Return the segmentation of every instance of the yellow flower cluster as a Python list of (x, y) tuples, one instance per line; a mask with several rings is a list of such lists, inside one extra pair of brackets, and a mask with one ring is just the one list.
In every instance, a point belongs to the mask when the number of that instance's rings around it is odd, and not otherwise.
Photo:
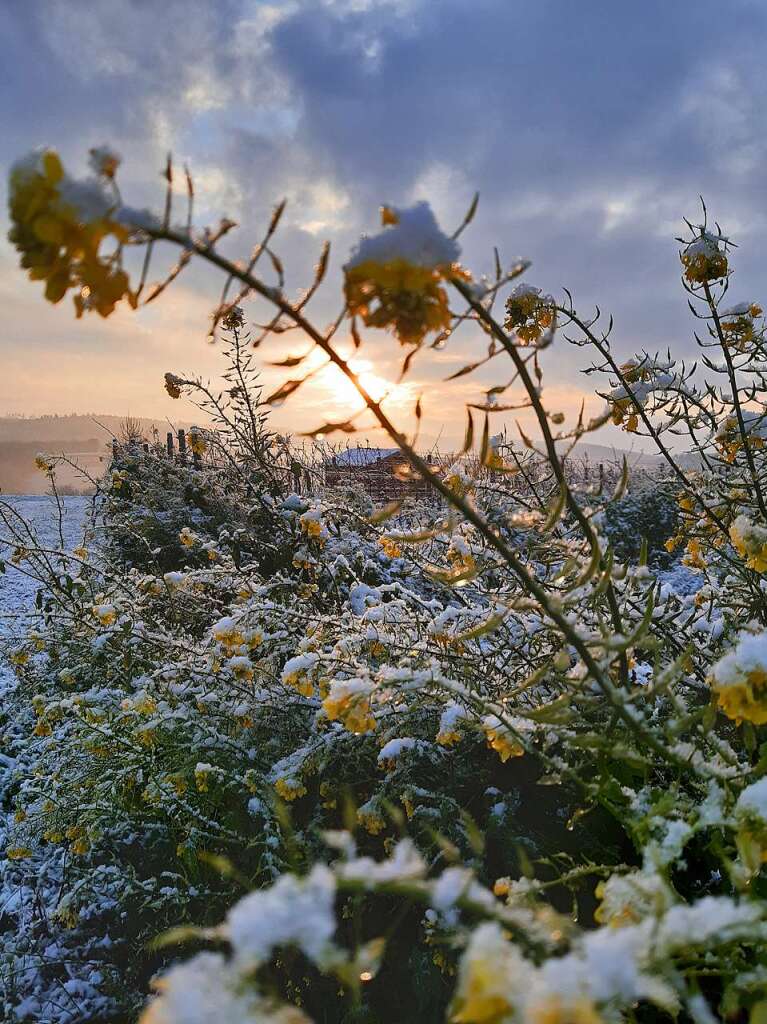
[(233, 655), (245, 642), (245, 637), (241, 627), (232, 617), (225, 617), (214, 624), (211, 631), (214, 639), (222, 648), (227, 655)]
[(379, 538), (379, 543), (386, 555), (390, 558), (396, 558), (400, 557), (402, 553), (401, 549), (394, 539), (388, 536), (384, 535)]
[(540, 338), (544, 331), (549, 329), (554, 322), (555, 306), (553, 297), (542, 294), (539, 288), (523, 284), (516, 287), (511, 293), (506, 303), (506, 314), (505, 327), (510, 330), (514, 330), (518, 338), (526, 344), (533, 344)]
[(181, 392), (182, 380), (174, 374), (170, 372), (166, 372), (164, 376), (164, 387), (169, 396), (174, 399), (179, 399), (181, 396)]
[(720, 248), (720, 238), (702, 230), (700, 235), (687, 245), (681, 254), (681, 260), (684, 267), (684, 277), (692, 284), (701, 284), (720, 279), (726, 276), (728, 269), (728, 261), (726, 253)]
[(110, 626), (115, 623), (117, 616), (117, 611), (113, 605), (109, 604), (97, 604), (92, 607), (92, 613), (102, 626)]
[(5, 855), (8, 860), (19, 860), (28, 858), (32, 856), (32, 851), (27, 847), (16, 845), (6, 847)]
[(421, 267), (401, 259), (381, 264), (369, 260), (346, 271), (345, 278), (345, 295), (350, 315), (360, 316), (366, 326), (378, 328), (390, 328), (402, 345), (419, 345), (427, 333), (448, 330), (452, 324), (447, 293), (442, 283), (450, 276), (451, 268)]
[(372, 685), (360, 679), (333, 680), (328, 695), (323, 702), (323, 707), (330, 721), (340, 720), (351, 733), (361, 734), (376, 730), (376, 721), (372, 714), (370, 700)]
[[(45, 281), (45, 298), (54, 303), (60, 302), (69, 289), (75, 289), (74, 302), (78, 318), (86, 311), (94, 310), (104, 317), (110, 315), (118, 301), (125, 298), (135, 309), (138, 297), (130, 290), (129, 277), (120, 264), (120, 247), (130, 239), (130, 230), (113, 218), (118, 199), (106, 191), (104, 181), (76, 182), (66, 176), (60, 158), (54, 150), (44, 150), (15, 165), (10, 172), (9, 204), (12, 226), (8, 237), (21, 255), (21, 266), (28, 270), (31, 279)], [(111, 161), (99, 165), (103, 179), (112, 180), (118, 159), (112, 156)], [(107, 256), (100, 254), (101, 244), (110, 236), (116, 244), (115, 252)]]
[(719, 705), (726, 715), (737, 723), (746, 720), (758, 725), (767, 723), (767, 633), (742, 636), (734, 648), (713, 666), (708, 681), (717, 698)]
[(752, 523), (747, 516), (741, 514), (733, 522), (730, 528), (730, 537), (734, 546), (738, 552), (746, 561), (746, 566), (760, 573), (767, 571), (767, 528)]
[(461, 960), (457, 988), (449, 1018), (452, 1024), (502, 1024), (515, 1018), (514, 998), (520, 994), (514, 992), (511, 981), (522, 974), (523, 968), (519, 954), (507, 940), (500, 927), (494, 923), (487, 923), (476, 929)]
[(368, 802), (357, 810), (357, 821), (370, 835), (377, 835), (386, 828), (386, 822), (379, 810)]
[(112, 487), (113, 491), (120, 491), (129, 478), (129, 474), (124, 470), (114, 470), (111, 475)]
[(692, 568), (704, 569), (707, 564), (703, 555), (703, 548), (698, 538), (691, 538), (687, 543), (686, 548), (686, 552), (682, 560), (683, 564)]
[(355, 256), (344, 268), (345, 278), (344, 289), (349, 315), (360, 317), (367, 327), (391, 329), (402, 345), (420, 345), (427, 333), (450, 331), (452, 317), (444, 284), (453, 277), (469, 278), (456, 262), (459, 249), (455, 241), (442, 235), (427, 204), (421, 203), (408, 211), (382, 207), (382, 223), (385, 230), (378, 236), (363, 239)]
[[(743, 436), (740, 431), (738, 420), (735, 415), (729, 415), (717, 430), (715, 441), (728, 463), (734, 463), (737, 453), (743, 446)], [(766, 441), (755, 431), (761, 427), (761, 423), (755, 422), (753, 418), (744, 416), (744, 423), (746, 430), (746, 438), (749, 448), (756, 450), (763, 448)]]
[(197, 431), (190, 431), (189, 436), (189, 447), (194, 454), (200, 456), (204, 455), (207, 450), (208, 444), (204, 437)]
[(291, 802), (306, 794), (307, 790), (301, 781), (294, 778), (280, 777), (274, 782), (274, 787), (279, 796), (285, 800)]
[(513, 757), (523, 756), (525, 751), (519, 742), (501, 722), (496, 716), (489, 716), (484, 719), (482, 724), (488, 746), (497, 752), (503, 763)]
[(586, 997), (579, 997), (568, 1002), (558, 995), (551, 995), (540, 1000), (527, 1008), (527, 1020), (532, 1024), (602, 1024), (602, 1019), (590, 999)]
[(315, 510), (311, 509), (301, 515), (299, 519), (301, 528), (309, 538), (323, 541), (324, 528), (323, 524), (318, 514)]
[(599, 882), (595, 890), (596, 897), (601, 901), (594, 913), (595, 920), (600, 924), (606, 924), (613, 928), (618, 928), (638, 923), (647, 915), (665, 910), (671, 904), (671, 893), (667, 885), (660, 875), (645, 871), (634, 871), (623, 875), (617, 874)]
[[(763, 308), (756, 303), (748, 303), (722, 312), (720, 316), (720, 325), (729, 345), (741, 353), (757, 336), (757, 327), (755, 320), (763, 314)], [(759, 338), (763, 332), (759, 331)]]

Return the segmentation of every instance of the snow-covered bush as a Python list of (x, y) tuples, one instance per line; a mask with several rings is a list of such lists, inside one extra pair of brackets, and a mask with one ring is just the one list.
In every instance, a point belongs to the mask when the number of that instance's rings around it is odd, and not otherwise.
[[(6, 1014), (85, 1020), (55, 1002), (60, 988), (86, 1000), (93, 1020), (110, 999), (116, 1015), (136, 1013), (152, 973), (162, 973), (145, 1022), (359, 1020), (580, 1024), (677, 1016), (700, 1022), (767, 1013), (765, 751), (767, 713), (765, 420), (762, 312), (755, 303), (720, 310), (731, 272), (728, 241), (702, 225), (681, 251), (685, 283), (710, 334), (702, 363), (724, 386), (669, 358), (614, 359), (608, 330), (532, 285), (515, 285), (499, 318), (494, 305), (527, 264), (477, 280), (460, 263), (459, 230), (447, 237), (428, 208), (384, 208), (381, 234), (362, 240), (345, 267), (345, 313), (355, 344), (363, 344), (357, 324), (391, 330), (410, 357), (429, 342), (437, 353), (465, 323), (488, 335), (487, 360), (508, 357), (511, 383), (490, 388), (468, 411), (465, 450), (443, 471), (432, 466), (369, 393), (333, 340), (344, 319), (319, 330), (307, 309), (328, 268), (324, 251), (311, 286), (292, 298), (273, 250), (281, 206), (246, 264), (228, 260), (216, 245), (231, 223), (200, 233), (126, 209), (113, 189), (116, 161), (96, 160), (104, 201), (91, 206), (49, 153), (26, 162), (11, 175), (12, 239), (53, 302), (73, 287), (78, 314), (144, 299), (144, 277), (133, 287), (121, 261), (157, 240), (181, 246), (181, 263), (146, 298), (158, 297), (192, 258), (208, 261), (226, 274), (225, 296), (212, 321), (233, 336), (226, 400), (195, 379), (166, 374), (169, 395), (196, 397), (217, 419), (195, 442), (201, 465), (170, 466), (159, 456), (122, 456), (107, 478), (94, 540), (74, 553), (43, 549), (6, 508), (3, 515), (12, 569), (39, 576), (46, 585), (35, 630), (11, 646), (18, 681), (7, 697), (4, 800), (11, 813), (2, 872), (10, 900), (5, 935)], [(275, 308), (256, 344), (297, 328), (356, 386), (373, 418), (431, 487), (431, 499), (396, 501), (371, 513), (330, 488), (291, 494), (262, 411), (298, 392), (305, 377), (291, 377), (261, 402), (242, 360), (243, 304), (256, 297)], [(697, 585), (682, 593), (626, 541), (625, 472), (611, 498), (573, 478), (568, 450), (607, 421), (650, 436), (667, 464), (678, 507), (666, 550), (680, 549)], [(539, 353), (559, 341), (563, 328), (571, 342), (595, 351), (607, 406), (602, 416), (572, 423), (543, 405)], [(510, 446), (489, 430), (496, 412), (529, 408), (540, 435)], [(314, 433), (354, 432), (355, 422), (327, 420)], [(179, 963), (181, 941), (206, 946)], [(275, 278), (257, 276), (265, 253)], [(282, 362), (293, 373), (309, 353)], [(684, 459), (671, 446), (683, 435)]]

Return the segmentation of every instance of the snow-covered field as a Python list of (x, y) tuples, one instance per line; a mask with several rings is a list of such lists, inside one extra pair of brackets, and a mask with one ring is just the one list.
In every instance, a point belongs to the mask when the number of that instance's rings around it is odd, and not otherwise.
[[(90, 500), (84, 497), (63, 497), (65, 513), (60, 525), (56, 506), (51, 498), (44, 496), (3, 496), (4, 503), (31, 525), (41, 546), (53, 549), (60, 549), (63, 535), (64, 548), (70, 550), (82, 540), (82, 531)], [(5, 573), (0, 575), (0, 637), (13, 636), (23, 631), (29, 615), (34, 613), (34, 597), (39, 584), (11, 565), (7, 565)], [(8, 561), (11, 552), (5, 540), (7, 532), (4, 524), (0, 523), (0, 560)], [(9, 670), (4, 655), (0, 649), (0, 689)]]

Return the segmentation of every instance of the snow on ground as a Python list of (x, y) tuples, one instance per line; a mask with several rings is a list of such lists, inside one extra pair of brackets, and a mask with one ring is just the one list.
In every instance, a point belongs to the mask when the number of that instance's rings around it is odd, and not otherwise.
[[(34, 610), (34, 600), (38, 584), (11, 565), (6, 565), (6, 572), (0, 575), (0, 637), (16, 635), (23, 630), (23, 623)], [(57, 509), (53, 500), (46, 496), (4, 495), (1, 500), (15, 512), (31, 524), (41, 545), (48, 548), (61, 549)], [(63, 501), (65, 513), (61, 524), (65, 550), (71, 550), (82, 541), (82, 532), (90, 501), (88, 497), (64, 497)], [(8, 530), (0, 521), (0, 560), (7, 561), (11, 553), (8, 543)], [(0, 679), (8, 667), (3, 665), (3, 655), (0, 651)]]

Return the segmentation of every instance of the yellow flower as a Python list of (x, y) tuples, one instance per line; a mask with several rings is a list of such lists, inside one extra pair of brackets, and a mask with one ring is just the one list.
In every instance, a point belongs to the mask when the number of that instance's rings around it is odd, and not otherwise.
[(460, 963), (457, 988), (449, 1016), (451, 1024), (502, 1024), (513, 1019), (516, 1011), (515, 1000), (523, 995), (530, 982), (527, 977), (528, 967), (516, 949), (507, 940), (499, 925), (493, 922), (480, 925), (474, 932)]
[(390, 558), (396, 558), (401, 556), (401, 549), (393, 538), (384, 535), (379, 538), (379, 544), (382, 548), (385, 554)]
[(230, 659), (228, 663), (228, 667), (235, 677), (240, 680), (248, 681), (254, 679), (254, 669), (253, 664), (249, 658), (245, 656), (237, 656)]
[(727, 716), (737, 722), (746, 720), (758, 725), (767, 723), (767, 635), (762, 634), (748, 634), (740, 638), (736, 646), (714, 665), (708, 679), (709, 684), (717, 697), (719, 705)]
[[(74, 301), (77, 317), (92, 309), (106, 318), (120, 299), (126, 298), (135, 309), (138, 297), (130, 290), (130, 281), (120, 262), (120, 246), (129, 240), (131, 232), (112, 216), (118, 204), (116, 193), (110, 193), (104, 183), (93, 181), (78, 182), (66, 176), (57, 152), (46, 150), (32, 155), (12, 167), (9, 184), (9, 207), (12, 226), (8, 237), (21, 255), (21, 266), (28, 270), (31, 280), (45, 280), (45, 298), (54, 303), (59, 302), (70, 288), (75, 290)], [(101, 255), (101, 243), (111, 237), (115, 245), (114, 253)]]
[(221, 619), (212, 626), (212, 633), (214, 640), (218, 642), (226, 653), (230, 655), (234, 653), (241, 645), (245, 643), (245, 637), (239, 624), (232, 618), (227, 616)]
[(190, 548), (194, 546), (198, 539), (196, 534), (188, 527), (183, 527), (178, 536), (179, 542), (185, 547)]
[(297, 668), (292, 671), (283, 671), (281, 678), (282, 682), (295, 690), (304, 697), (309, 698), (314, 695), (314, 687), (313, 682), (308, 673), (311, 668), (311, 664), (306, 666)]
[(566, 1001), (559, 994), (552, 994), (527, 1007), (526, 1020), (531, 1024), (602, 1024), (602, 1019), (591, 1000), (582, 996)]
[(183, 381), (174, 374), (170, 372), (166, 372), (164, 376), (164, 386), (166, 391), (171, 398), (176, 399), (180, 398), (181, 394), (181, 386)]
[(28, 858), (32, 856), (32, 851), (28, 847), (20, 846), (11, 846), (6, 848), (5, 854), (8, 860), (19, 860)]
[(705, 568), (706, 562), (703, 556), (701, 544), (697, 538), (692, 538), (687, 542), (686, 553), (682, 560), (685, 565), (696, 568)]
[(327, 697), (323, 701), (323, 707), (330, 721), (340, 720), (348, 731), (357, 734), (361, 734), (375, 730), (376, 722), (371, 711), (370, 698), (373, 688), (371, 684), (360, 679), (342, 680), (333, 680)]
[(487, 716), (482, 723), (488, 746), (499, 754), (501, 761), (505, 762), (513, 757), (523, 756), (525, 751), (518, 741), (500, 721), (496, 716)]
[(52, 464), (43, 455), (39, 454), (34, 458), (36, 468), (42, 472), (51, 473), (53, 469)]
[(402, 344), (420, 345), (427, 333), (450, 330), (452, 318), (444, 283), (454, 276), (469, 277), (456, 263), (460, 251), (456, 242), (442, 234), (427, 203), (420, 203), (409, 210), (400, 210), (389, 207), (382, 207), (383, 230), (379, 235), (361, 240), (353, 257), (344, 267), (345, 281), (344, 288), (349, 316), (360, 316), (366, 326), (391, 330)]
[(350, 315), (359, 315), (367, 327), (391, 329), (401, 344), (419, 345), (427, 333), (448, 330), (452, 324), (447, 292), (441, 283), (449, 277), (449, 271), (413, 265), (405, 260), (400, 259), (381, 264), (371, 261), (360, 264), (346, 271), (345, 280), (345, 294)]
[(446, 730), (440, 730), (436, 737), (436, 742), (441, 745), (449, 747), (454, 745), (461, 741), (461, 735), (459, 731), (454, 729), (448, 729)]
[(12, 653), (9, 658), (11, 665), (18, 667), (22, 667), (28, 663), (30, 656), (28, 652), (22, 649), (20, 649)]
[(111, 626), (117, 620), (117, 612), (113, 605), (109, 604), (101, 604), (92, 606), (92, 613), (103, 626)]
[(701, 229), (700, 235), (687, 245), (681, 255), (681, 260), (685, 269), (684, 276), (691, 284), (701, 284), (711, 281), (720, 279), (727, 275), (728, 267), (727, 254), (720, 248), (720, 238)]
[(596, 922), (616, 928), (638, 923), (648, 915), (664, 911), (672, 901), (671, 891), (661, 876), (649, 871), (637, 870), (623, 874), (614, 874), (604, 881), (599, 881), (594, 893), (601, 902), (593, 914)]
[[(744, 304), (725, 311), (720, 314), (720, 325), (729, 345), (741, 352), (753, 341), (757, 333), (755, 319), (763, 314), (762, 307), (755, 303)], [(760, 336), (764, 333), (760, 330)]]
[(132, 697), (125, 698), (121, 703), (121, 708), (126, 711), (132, 711), (142, 715), (148, 716), (154, 713), (157, 707), (156, 702), (145, 690), (141, 690)]
[(289, 778), (281, 777), (276, 780), (274, 784), (275, 789), (280, 797), (286, 801), (291, 802), (306, 794), (307, 790), (300, 780), (293, 778)]
[(767, 571), (767, 528), (752, 523), (747, 516), (741, 514), (733, 522), (730, 528), (730, 537), (734, 546), (740, 555), (745, 558), (747, 567), (761, 573)]
[(195, 431), (190, 431), (189, 436), (189, 445), (193, 453), (199, 456), (204, 455), (208, 447), (207, 443), (201, 434)]
[(310, 509), (302, 514), (299, 520), (301, 528), (309, 538), (318, 540), (323, 543), (326, 532), (317, 509)]
[(386, 828), (386, 822), (382, 815), (375, 807), (369, 803), (360, 807), (357, 811), (357, 821), (370, 835), (378, 835), (382, 830)]
[(121, 162), (120, 156), (113, 151), (106, 147), (94, 147), (89, 150), (89, 164), (97, 174), (110, 179), (114, 178), (118, 167)]
[(540, 289), (526, 284), (521, 284), (512, 291), (506, 303), (507, 318), (504, 326), (510, 330), (514, 330), (521, 341), (527, 344), (533, 344), (541, 337), (542, 333), (553, 325), (555, 312), (554, 298), (542, 294)]

